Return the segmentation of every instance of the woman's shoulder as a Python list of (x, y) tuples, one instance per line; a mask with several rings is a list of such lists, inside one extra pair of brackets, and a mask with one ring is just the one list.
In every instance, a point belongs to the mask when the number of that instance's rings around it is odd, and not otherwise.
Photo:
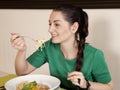
[(97, 48), (92, 45), (91, 45), (88, 43), (86, 43), (85, 46), (85, 52), (95, 53), (98, 52), (103, 52), (101, 50)]

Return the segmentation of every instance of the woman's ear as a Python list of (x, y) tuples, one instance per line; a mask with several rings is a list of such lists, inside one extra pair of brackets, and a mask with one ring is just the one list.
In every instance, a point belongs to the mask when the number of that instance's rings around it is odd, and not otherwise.
[(78, 22), (74, 22), (75, 23), (71, 26), (71, 30), (74, 34), (78, 29), (79, 25)]

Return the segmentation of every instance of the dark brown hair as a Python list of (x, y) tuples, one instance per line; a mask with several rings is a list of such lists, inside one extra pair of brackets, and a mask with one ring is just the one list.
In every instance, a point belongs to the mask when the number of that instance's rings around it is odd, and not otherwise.
[(84, 49), (86, 38), (88, 35), (88, 16), (86, 12), (82, 10), (82, 8), (71, 5), (62, 5), (60, 6), (59, 6), (53, 10), (55, 11), (59, 11), (63, 13), (65, 17), (66, 21), (67, 21), (71, 24), (75, 23), (73, 22), (78, 22), (79, 26), (78, 29), (75, 34), (75, 38), (78, 44), (78, 51), (77, 56), (76, 67), (76, 71), (80, 71), (82, 66), (84, 55)]

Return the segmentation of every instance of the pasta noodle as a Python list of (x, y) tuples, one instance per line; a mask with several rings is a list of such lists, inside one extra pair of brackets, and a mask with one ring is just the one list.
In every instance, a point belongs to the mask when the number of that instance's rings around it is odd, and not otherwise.
[(41, 52), (42, 50), (42, 48), (45, 47), (45, 40), (43, 39), (38, 39), (40, 40), (36, 40), (36, 41), (41, 48)]
[(27, 81), (23, 82), (22, 82), (17, 85), (16, 90), (50, 90), (50, 89), (47, 85), (41, 84), (37, 84), (36, 81), (30, 82), (25, 82)]

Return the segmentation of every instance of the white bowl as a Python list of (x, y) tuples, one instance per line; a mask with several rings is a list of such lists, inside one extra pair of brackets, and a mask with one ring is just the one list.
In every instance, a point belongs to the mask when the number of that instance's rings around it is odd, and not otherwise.
[(32, 75), (19, 76), (10, 80), (5, 83), (5, 86), (6, 90), (16, 90), (16, 86), (20, 83), (26, 81), (30, 82), (35, 81), (38, 83), (41, 83), (49, 86), (50, 88), (50, 90), (54, 90), (59, 88), (60, 84), (60, 80), (57, 78), (49, 75), (35, 74), (30, 74)]

